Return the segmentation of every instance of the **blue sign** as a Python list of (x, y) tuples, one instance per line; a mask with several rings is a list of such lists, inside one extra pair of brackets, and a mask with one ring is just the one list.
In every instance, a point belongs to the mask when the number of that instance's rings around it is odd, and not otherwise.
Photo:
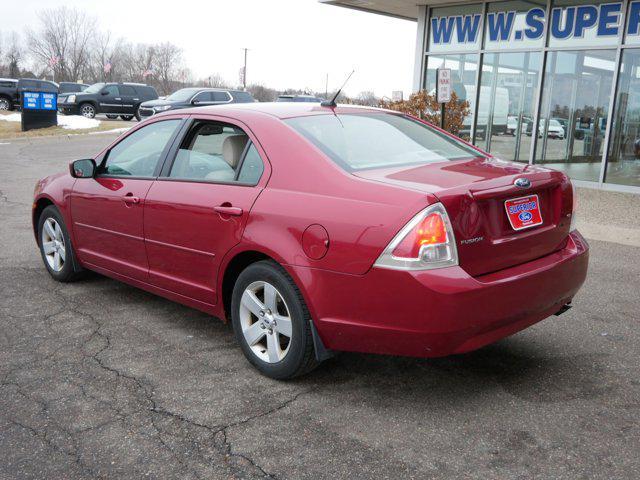
[(22, 92), (23, 102), (23, 109), (28, 110), (57, 110), (57, 93), (31, 92)]
[[(490, 12), (486, 14), (485, 39), (487, 45), (504, 46), (508, 48), (516, 48), (520, 45), (533, 46), (532, 42), (543, 41), (545, 23), (549, 20), (549, 36), (551, 45), (579, 46), (581, 44), (615, 44), (625, 28), (622, 24), (623, 12), (623, 3), (619, 1), (595, 5), (582, 5), (552, 8), (549, 15), (543, 8), (536, 7), (526, 11), (508, 11)], [(478, 44), (482, 30), (482, 15), (477, 13), (472, 14), (436, 17), (431, 18), (430, 25), (431, 50), (443, 51), (443, 47), (467, 49)], [(640, 0), (635, 0), (630, 3), (626, 28), (627, 35), (634, 36), (640, 34)]]

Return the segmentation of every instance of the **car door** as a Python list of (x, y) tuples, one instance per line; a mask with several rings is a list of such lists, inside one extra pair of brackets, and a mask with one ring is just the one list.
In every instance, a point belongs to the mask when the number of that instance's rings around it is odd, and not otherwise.
[(169, 154), (161, 175), (148, 192), (146, 199), (144, 221), (145, 241), (149, 263), (149, 280), (152, 284), (208, 304), (215, 304), (217, 292), (216, 278), (221, 261), (229, 250), (240, 242), (250, 209), (267, 182), (269, 166), (264, 153), (249, 134), (248, 129), (239, 123), (231, 123), (228, 119), (216, 121), (196, 117)]
[(143, 236), (143, 209), (147, 192), (160, 171), (162, 161), (183, 120), (174, 118), (154, 122), (139, 128), (109, 149), (101, 161), (95, 178), (77, 180), (74, 185), (70, 200), (72, 221), (76, 250), (81, 261), (136, 279), (146, 281), (148, 277), (148, 265)]
[(120, 95), (119, 87), (116, 85), (106, 85), (101, 91), (98, 97), (99, 111), (98, 113), (120, 113), (122, 110), (122, 99)]
[(132, 115), (136, 113), (135, 112), (136, 107), (140, 102), (140, 98), (136, 91), (134, 87), (129, 85), (121, 85), (119, 87), (122, 106), (120, 113), (128, 114)]

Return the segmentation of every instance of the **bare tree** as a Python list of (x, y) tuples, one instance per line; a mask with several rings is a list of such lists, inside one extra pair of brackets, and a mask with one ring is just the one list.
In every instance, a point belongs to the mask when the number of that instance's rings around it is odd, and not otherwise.
[(96, 30), (96, 20), (85, 13), (74, 8), (61, 7), (54, 9), (45, 9), (38, 14), (40, 27), (36, 30), (27, 29), (27, 44), (30, 52), (34, 59), (42, 65), (49, 65), (57, 80), (75, 81), (83, 78), (89, 71), (91, 40)]
[(258, 84), (248, 85), (247, 90), (257, 101), (262, 102), (270, 102), (275, 101), (278, 94), (276, 90), (271, 88), (266, 87)]
[(96, 34), (91, 46), (90, 71), (90, 79), (97, 81), (112, 81), (120, 79), (122, 67), (121, 63), (122, 51), (122, 45), (123, 43), (121, 39), (113, 40), (111, 32), (101, 32)]
[(7, 62), (7, 71), (9, 77), (16, 77), (20, 76), (20, 64), (23, 58), (23, 50), (19, 34), (13, 30), (10, 35), (5, 50), (6, 50), (5, 54)]
[(165, 42), (154, 46), (154, 55), (153, 74), (160, 87), (161, 94), (167, 94), (172, 92), (179, 80), (182, 64), (182, 50), (175, 45), (169, 42)]

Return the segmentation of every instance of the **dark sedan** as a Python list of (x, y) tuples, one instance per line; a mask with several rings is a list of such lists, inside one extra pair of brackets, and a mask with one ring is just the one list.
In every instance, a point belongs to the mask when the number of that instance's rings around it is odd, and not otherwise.
[(251, 103), (255, 101), (249, 92), (234, 90), (214, 88), (182, 88), (164, 99), (160, 99), (144, 102), (140, 106), (139, 113), (140, 117), (149, 117), (157, 113), (172, 110), (187, 108), (195, 106), (204, 106), (233, 103)]

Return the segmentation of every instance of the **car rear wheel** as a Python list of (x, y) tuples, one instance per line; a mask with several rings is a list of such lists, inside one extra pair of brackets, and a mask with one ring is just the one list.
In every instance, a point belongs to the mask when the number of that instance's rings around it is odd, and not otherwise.
[(313, 369), (317, 364), (314, 353), (310, 314), (298, 288), (284, 269), (274, 261), (260, 261), (249, 266), (240, 274), (234, 287), (232, 299), (232, 322), (236, 338), (245, 356), (262, 374), (275, 379), (288, 379), (302, 375)]
[(80, 112), (83, 117), (92, 119), (94, 118), (96, 114), (96, 110), (94, 106), (89, 103), (85, 103), (80, 106)]
[(131, 121), (134, 117), (134, 115), (120, 115), (120, 118), (124, 121)]
[(39, 245), (44, 264), (51, 276), (56, 280), (62, 282), (67, 282), (72, 281), (79, 277), (82, 272), (76, 257), (65, 225), (61, 215), (55, 206), (49, 206), (43, 210), (38, 222), (38, 235)]
[(12, 102), (8, 99), (4, 97), (0, 97), (0, 111), (8, 111), (12, 110)]

